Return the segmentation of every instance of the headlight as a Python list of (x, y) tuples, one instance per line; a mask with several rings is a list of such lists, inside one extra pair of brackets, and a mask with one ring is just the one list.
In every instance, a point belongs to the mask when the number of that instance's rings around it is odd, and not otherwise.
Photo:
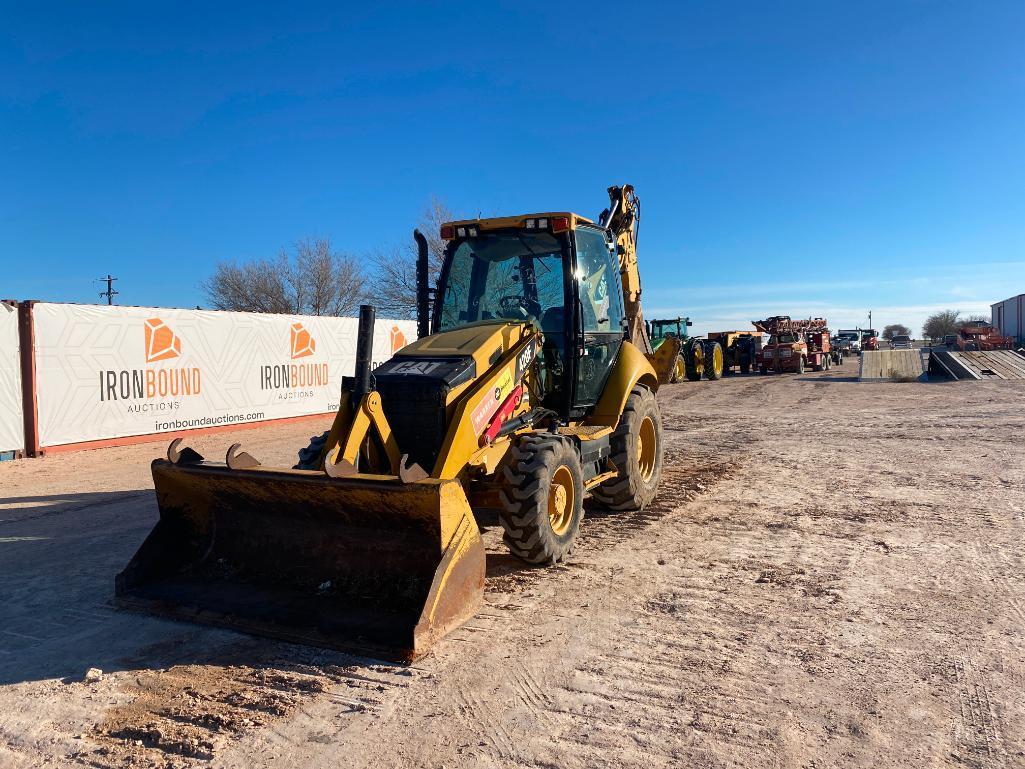
[(787, 358), (792, 356), (792, 349), (788, 348), (781, 349), (780, 356), (782, 358)]
[(773, 350), (769, 349), (766, 349), (761, 351), (762, 357), (766, 359), (771, 359), (773, 356)]

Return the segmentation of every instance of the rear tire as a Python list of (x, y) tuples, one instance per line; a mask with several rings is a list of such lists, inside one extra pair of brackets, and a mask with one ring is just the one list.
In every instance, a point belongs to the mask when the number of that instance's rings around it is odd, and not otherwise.
[(599, 485), (592, 493), (595, 500), (605, 507), (617, 511), (643, 509), (653, 498), (656, 492), (661, 472), (663, 460), (662, 425), (660, 412), (654, 393), (644, 385), (637, 385), (632, 390), (617, 428), (610, 439), (611, 457), (618, 470), (617, 476)]
[(708, 379), (712, 381), (722, 378), (724, 367), (724, 357), (722, 347), (717, 341), (705, 342), (705, 374)]
[(317, 470), (321, 468), (320, 457), (322, 453), (330, 431), (326, 431), (320, 435), (312, 437), (308, 446), (298, 452), (298, 462), (292, 469), (307, 470)]
[(570, 553), (583, 516), (584, 487), (579, 455), (571, 441), (533, 433), (522, 438), (510, 449), (508, 462), (503, 471), (506, 483), (500, 494), (505, 510), (499, 516), (505, 532), (504, 541), (514, 555), (532, 564), (556, 564)]
[(692, 340), (689, 344), (684, 353), (686, 362), (686, 376), (689, 381), (699, 381), (702, 377), (704, 373), (705, 362), (704, 347), (700, 342)]

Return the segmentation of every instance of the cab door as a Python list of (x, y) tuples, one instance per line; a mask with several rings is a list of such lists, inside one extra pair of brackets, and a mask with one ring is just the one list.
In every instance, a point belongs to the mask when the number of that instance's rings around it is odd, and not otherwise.
[(577, 308), (577, 321), (581, 342), (575, 351), (575, 367), (573, 405), (575, 409), (583, 409), (596, 403), (601, 394), (624, 339), (623, 321), (624, 317), (618, 260), (615, 256), (612, 243), (608, 241), (604, 230), (580, 225), (575, 232), (575, 263), (572, 277)]

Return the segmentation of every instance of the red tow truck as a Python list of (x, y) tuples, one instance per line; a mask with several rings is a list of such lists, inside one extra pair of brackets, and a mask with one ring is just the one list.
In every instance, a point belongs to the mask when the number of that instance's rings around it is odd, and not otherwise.
[(995, 327), (984, 321), (970, 321), (961, 327), (955, 341), (956, 347), (963, 351), (983, 351), (1005, 349), (1013, 349), (1013, 339), (1002, 335)]
[(757, 330), (770, 335), (768, 342), (760, 350), (758, 363), (761, 374), (772, 372), (791, 372), (802, 374), (809, 365), (816, 371), (829, 370), (832, 364), (829, 332), (826, 319), (818, 318), (793, 320), (788, 316), (774, 316), (764, 320), (752, 322)]

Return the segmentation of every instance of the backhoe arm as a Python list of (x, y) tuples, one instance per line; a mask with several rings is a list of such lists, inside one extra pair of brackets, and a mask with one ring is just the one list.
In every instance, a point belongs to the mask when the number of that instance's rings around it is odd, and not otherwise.
[(629, 338), (645, 355), (651, 356), (653, 351), (642, 316), (641, 305), (641, 285), (636, 249), (640, 215), (640, 202), (631, 185), (609, 187), (610, 207), (603, 212), (600, 222), (611, 231), (615, 239), (621, 277), (625, 312), (628, 323)]

